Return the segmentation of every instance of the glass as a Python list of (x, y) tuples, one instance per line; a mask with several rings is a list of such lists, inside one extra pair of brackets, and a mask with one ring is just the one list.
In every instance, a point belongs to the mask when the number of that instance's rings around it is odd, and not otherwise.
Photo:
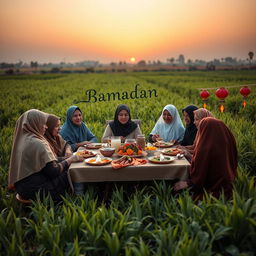
[(146, 145), (146, 143), (145, 136), (143, 135), (138, 135), (137, 138), (136, 143), (137, 141), (137, 145), (141, 147), (142, 150), (143, 148), (143, 151)]
[(125, 141), (125, 144), (129, 144), (136, 143), (136, 140), (131, 138), (127, 138)]
[(115, 152), (117, 152), (121, 145), (121, 136), (112, 136), (111, 139), (111, 147), (115, 148)]

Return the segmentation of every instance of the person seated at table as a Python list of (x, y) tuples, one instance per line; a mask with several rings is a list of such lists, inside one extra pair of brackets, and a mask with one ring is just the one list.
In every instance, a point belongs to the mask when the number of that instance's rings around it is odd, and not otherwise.
[(183, 109), (182, 108), (183, 117), (184, 115), (184, 120), (186, 124), (185, 133), (183, 139), (180, 144), (183, 146), (192, 145), (193, 145), (196, 136), (197, 130), (197, 128), (195, 124), (194, 123), (194, 111), (198, 109), (197, 107), (193, 105), (190, 105)]
[(17, 121), (16, 124), (10, 161), (8, 184), (9, 188), (15, 189), (24, 200), (35, 199), (38, 192), (41, 199), (45, 195), (50, 194), (54, 202), (59, 202), (67, 189), (69, 188), (69, 184), (67, 174), (68, 167), (72, 162), (83, 161), (82, 157), (74, 155), (59, 163), (47, 140), (45, 139), (44, 134), (47, 128), (46, 123), (48, 115), (41, 111), (35, 109), (31, 109), (22, 114)]
[(83, 146), (92, 142), (97, 142), (97, 138), (96, 137), (86, 125), (83, 121), (83, 116), (82, 112), (79, 107), (75, 106), (71, 106), (67, 111), (66, 119), (64, 124), (60, 132), (60, 133), (64, 140), (65, 140), (70, 144), (72, 151), (76, 151), (79, 147)]
[[(198, 129), (199, 124), (202, 119), (208, 117), (214, 117), (212, 113), (206, 109), (204, 108), (200, 108), (198, 109), (193, 111), (194, 115), (194, 123), (197, 129)], [(177, 149), (178, 148), (182, 149), (185, 155), (185, 156), (189, 162), (191, 162), (194, 151), (195, 146), (197, 138), (197, 133), (193, 144), (194, 145), (189, 145), (185, 146), (177, 145)]]
[(183, 125), (178, 111), (174, 105), (169, 104), (164, 107), (162, 113), (154, 127), (149, 136), (149, 142), (155, 142), (159, 140), (162, 140), (166, 142), (174, 141), (177, 142), (181, 142), (184, 136), (185, 129)]
[(198, 136), (191, 165), (190, 174), (190, 178), (186, 181), (179, 181), (174, 186), (174, 190), (177, 191), (190, 187), (192, 188), (193, 196), (194, 200), (202, 200), (204, 194), (204, 190), (209, 193), (218, 198), (223, 191), (226, 198), (229, 198), (232, 194), (232, 184), (237, 174), (236, 168), (238, 164), (236, 142), (232, 133), (228, 127), (221, 121), (212, 117), (208, 117), (201, 120), (198, 129)]
[(132, 139), (136, 139), (138, 135), (142, 135), (139, 125), (132, 121), (131, 118), (130, 110), (128, 106), (124, 104), (120, 104), (116, 109), (114, 117), (114, 120), (110, 122), (107, 126), (103, 135), (102, 140), (103, 142), (107, 141), (108, 137), (111, 136), (121, 136), (121, 141), (124, 142), (126, 138)]
[(59, 160), (62, 160), (72, 155), (72, 152), (71, 147), (62, 137), (59, 133), (60, 129), (60, 117), (57, 116), (49, 113), (46, 125), (47, 127), (44, 137), (46, 138), (56, 156)]

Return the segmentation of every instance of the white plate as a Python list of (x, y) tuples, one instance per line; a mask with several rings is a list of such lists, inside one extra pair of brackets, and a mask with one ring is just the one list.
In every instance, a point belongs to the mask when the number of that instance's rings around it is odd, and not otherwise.
[[(95, 151), (91, 151), (87, 150), (88, 151), (92, 154), (82, 155), (84, 158), (91, 158), (95, 156), (96, 156), (97, 153)], [(73, 153), (75, 155), (79, 155), (79, 152), (81, 152), (85, 150), (81, 150)]]
[(148, 158), (149, 161), (153, 163), (160, 164), (168, 164), (174, 161), (175, 159), (175, 157), (169, 156), (164, 156), (164, 160), (162, 161), (156, 159), (160, 159), (160, 157), (152, 156)]
[(112, 159), (107, 157), (102, 157), (101, 160), (108, 160), (108, 162), (90, 162), (90, 160), (94, 160), (92, 159), (96, 160), (96, 157), (91, 157), (93, 158), (88, 158), (84, 160), (85, 163), (89, 165), (98, 166), (110, 164), (112, 161)]
[(86, 147), (88, 149), (98, 149), (102, 147), (102, 143), (91, 143), (83, 146)]

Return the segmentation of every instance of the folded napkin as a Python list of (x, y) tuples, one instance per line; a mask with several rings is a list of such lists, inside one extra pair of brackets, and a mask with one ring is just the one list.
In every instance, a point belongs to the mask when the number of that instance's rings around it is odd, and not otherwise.
[(112, 161), (111, 164), (113, 169), (119, 169), (127, 166), (131, 166), (142, 165), (147, 163), (147, 160), (143, 159), (140, 159), (132, 157), (126, 156), (121, 157), (120, 159)]

